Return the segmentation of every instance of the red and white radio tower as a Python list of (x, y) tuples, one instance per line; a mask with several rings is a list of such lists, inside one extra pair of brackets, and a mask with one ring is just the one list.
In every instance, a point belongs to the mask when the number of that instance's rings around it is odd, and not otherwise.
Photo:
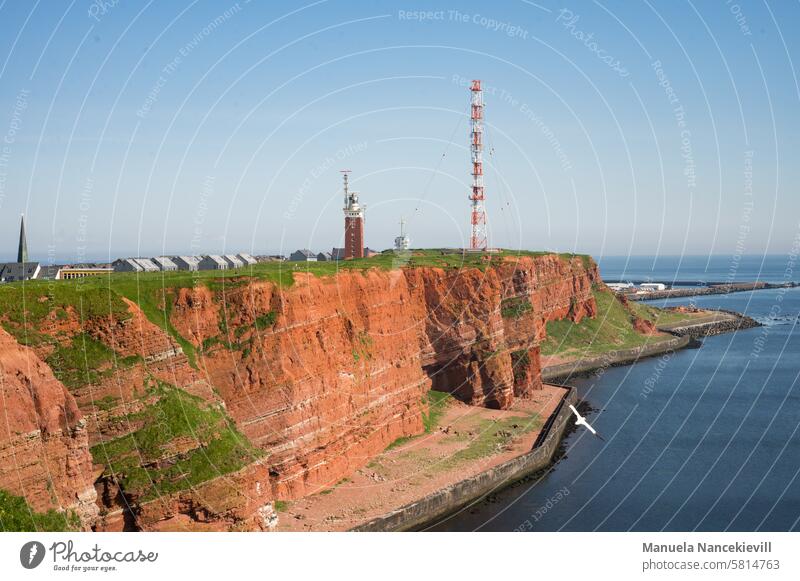
[(469, 251), (484, 251), (488, 248), (486, 225), (486, 213), (484, 205), (484, 189), (482, 156), (483, 144), (483, 96), (480, 80), (473, 80), (471, 84), (471, 141), (472, 179), (472, 192), (469, 198), (471, 202), (471, 235)]

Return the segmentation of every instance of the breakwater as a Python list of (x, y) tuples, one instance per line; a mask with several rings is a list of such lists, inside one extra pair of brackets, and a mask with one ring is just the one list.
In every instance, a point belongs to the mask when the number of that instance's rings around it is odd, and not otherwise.
[(697, 286), (673, 288), (662, 290), (651, 291), (643, 294), (626, 294), (628, 300), (643, 301), (709, 295), (727, 294), (760, 290), (766, 290), (784, 288), (793, 288), (799, 285), (795, 282), (778, 283), (756, 282), (748, 282), (746, 283), (715, 283), (704, 286)]
[(686, 336), (696, 338), (718, 335), (761, 326), (761, 323), (752, 318), (733, 311), (722, 310), (718, 310), (715, 318), (711, 320), (698, 322), (689, 324), (681, 324), (666, 326), (660, 326), (659, 330), (682, 336)]

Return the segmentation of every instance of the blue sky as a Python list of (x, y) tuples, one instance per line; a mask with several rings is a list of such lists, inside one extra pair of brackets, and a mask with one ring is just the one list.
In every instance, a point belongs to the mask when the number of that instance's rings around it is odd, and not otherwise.
[(480, 77), (487, 89), (487, 198), (492, 244), (505, 247), (612, 254), (788, 253), (800, 231), (798, 148), (800, 92), (797, 79), (800, 7), (797, 3), (727, 2), (381, 2), (151, 2), (77, 1), (60, 3), (7, 1), (0, 4), (0, 204), (6, 226), (0, 235), (0, 259), (14, 256), (19, 213), (26, 213), (31, 257), (63, 261), (137, 255), (239, 251), (287, 253), (301, 246), (320, 251), (342, 243), (341, 169), (352, 169), (352, 181), (367, 206), (366, 243), (379, 250), (390, 246), (404, 215), (414, 246), (461, 246), (468, 234), (467, 80)]

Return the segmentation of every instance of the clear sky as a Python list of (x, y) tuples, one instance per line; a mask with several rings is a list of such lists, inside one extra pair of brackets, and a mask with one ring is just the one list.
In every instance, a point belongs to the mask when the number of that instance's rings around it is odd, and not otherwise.
[(489, 153), (486, 157), (487, 204), (494, 246), (610, 254), (729, 254), (788, 253), (800, 232), (798, 79), (800, 3), (794, 2), (719, 1), (571, 2), (411, 2), (322, 0), (314, 2), (135, 2), (130, 0), (0, 1), (0, 197), (0, 259), (14, 259), (19, 213), (26, 213), (30, 256), (42, 260), (73, 261), (139, 255), (224, 252), (287, 253), (299, 247), (327, 250), (342, 243), (341, 169), (352, 169), (352, 182), (367, 206), (366, 241), (374, 249), (390, 248), (401, 216), (406, 217), (413, 247), (465, 245), (469, 222), (468, 80), (484, 80)]

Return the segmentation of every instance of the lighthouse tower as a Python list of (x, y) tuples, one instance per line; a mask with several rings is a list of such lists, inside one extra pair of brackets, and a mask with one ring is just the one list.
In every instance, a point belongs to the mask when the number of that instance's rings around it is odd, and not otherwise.
[(360, 205), (358, 199), (358, 192), (349, 192), (348, 181), (348, 176), (351, 170), (343, 170), (344, 178), (344, 208), (343, 208), (345, 219), (345, 246), (344, 257), (346, 260), (354, 258), (364, 258), (364, 216), (365, 206)]

